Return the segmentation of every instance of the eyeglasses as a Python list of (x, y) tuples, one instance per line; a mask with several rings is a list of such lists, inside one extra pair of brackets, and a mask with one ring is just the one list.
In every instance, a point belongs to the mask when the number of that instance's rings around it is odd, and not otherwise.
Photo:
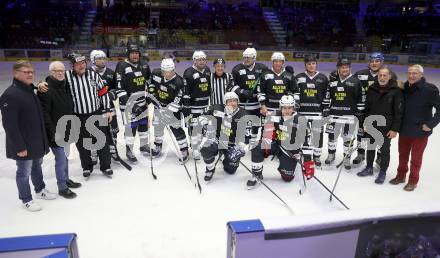
[(16, 70), (18, 71), (28, 75), (36, 73), (34, 71), (30, 71)]

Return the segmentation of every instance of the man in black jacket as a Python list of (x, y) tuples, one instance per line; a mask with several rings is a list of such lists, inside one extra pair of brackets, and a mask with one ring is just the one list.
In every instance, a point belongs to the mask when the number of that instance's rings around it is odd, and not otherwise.
[[(389, 182), (395, 185), (405, 182), (406, 175), (408, 171), (408, 166), (409, 156), (411, 153), (411, 163), (409, 181), (403, 190), (412, 191), (416, 188), (419, 178), (419, 173), (422, 163), (423, 153), (433, 129), (440, 121), (440, 97), (438, 88), (434, 85), (427, 82), (423, 75), (423, 67), (419, 65), (413, 65), (408, 68), (408, 79), (404, 86), (403, 96), (405, 101), (403, 118), (399, 138), (399, 164), (396, 177)], [(433, 108), (437, 109), (433, 116)]]
[[(77, 195), (68, 188), (77, 188), (82, 185), (71, 180), (68, 178), (68, 161), (64, 147), (57, 144), (55, 139), (58, 120), (65, 115), (73, 115), (73, 105), (71, 97), (67, 95), (65, 76), (65, 68), (64, 64), (58, 61), (50, 63), (49, 68), (51, 75), (46, 78), (46, 84), (49, 90), (45, 93), (38, 92), (38, 94), (42, 107), (49, 145), (55, 157), (55, 171), (59, 193), (59, 195), (69, 199), (75, 198)], [(66, 137), (70, 131), (70, 126), (65, 128), (62, 132), (58, 132), (58, 134), (64, 135), (65, 141), (63, 142), (67, 142)]]
[(2, 114), (2, 120), (6, 138), (6, 154), (7, 158), (15, 160), (17, 165), (16, 180), (19, 195), (19, 199), (23, 202), (23, 207), (29, 211), (37, 211), (41, 210), (41, 206), (33, 200), (29, 183), (29, 174), (31, 176), (37, 198), (49, 200), (57, 198), (55, 194), (49, 192), (45, 187), (41, 165), (45, 154), (48, 153), (48, 146), (42, 113), (39, 101), (33, 90), (34, 69), (29, 61), (17, 61), (13, 66), (13, 70), (14, 78), (11, 86), (6, 89), (0, 98), (0, 106)]
[[(383, 137), (385, 142), (380, 146), (369, 146), (367, 153), (367, 166), (360, 172), (357, 175), (362, 177), (365, 176), (373, 175), (373, 164), (376, 153), (376, 148), (379, 148), (382, 156), (380, 163), (380, 171), (375, 181), (378, 184), (383, 184), (389, 164), (390, 158), (390, 147), (391, 139), (395, 138), (400, 127), (403, 111), (403, 99), (401, 91), (397, 85), (397, 81), (392, 79), (392, 71), (387, 67), (383, 67), (379, 69), (377, 77), (379, 78), (371, 85), (369, 87), (366, 100), (366, 117), (370, 116), (383, 116), (386, 120), (384, 126), (378, 126), (376, 122), (373, 123), (374, 126)], [(373, 139), (372, 132), (367, 129), (364, 131), (367, 131), (366, 135), (372, 144)]]

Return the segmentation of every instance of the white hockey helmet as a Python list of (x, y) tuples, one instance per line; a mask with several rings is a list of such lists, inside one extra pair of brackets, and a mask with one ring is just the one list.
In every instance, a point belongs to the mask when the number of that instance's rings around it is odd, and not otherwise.
[(291, 95), (284, 95), (280, 100), (280, 108), (285, 107), (292, 107), (296, 108), (295, 107), (296, 102), (293, 96)]
[(166, 58), (161, 61), (161, 70), (164, 71), (173, 71), (175, 69), (175, 65), (173, 59), (169, 58)]
[(107, 57), (104, 51), (100, 50), (93, 50), (92, 52), (91, 50), (90, 57), (91, 63), (94, 65), (96, 65), (96, 59), (103, 58), (107, 58)]
[(278, 60), (285, 61), (285, 57), (283, 53), (281, 52), (274, 52), (271, 57), (271, 61), (274, 62), (272, 61)]
[(256, 59), (257, 55), (257, 52), (255, 48), (247, 48), (243, 53), (243, 58), (249, 58)]
[(239, 98), (237, 94), (234, 92), (227, 92), (224, 96), (224, 104), (226, 105), (228, 100), (234, 99), (238, 100), (236, 101), (239, 102)]
[(204, 51), (194, 51), (193, 55), (192, 57), (193, 61), (200, 59), (206, 59), (207, 57), (207, 56)]

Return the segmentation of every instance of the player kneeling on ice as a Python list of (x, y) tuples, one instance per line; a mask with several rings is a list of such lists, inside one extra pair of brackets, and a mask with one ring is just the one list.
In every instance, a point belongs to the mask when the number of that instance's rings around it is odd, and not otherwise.
[(280, 110), (269, 116), (264, 127), (263, 136), (258, 145), (252, 149), (252, 168), (253, 178), (247, 181), (247, 188), (253, 188), (259, 181), (263, 179), (263, 163), (264, 159), (271, 155), (278, 157), (279, 161), (279, 165), (278, 170), (281, 174), (281, 178), (286, 182), (292, 181), (294, 177), (294, 172), (298, 161), (303, 154), (305, 174), (308, 179), (312, 178), (314, 173), (314, 161), (312, 160), (313, 150), (309, 145), (310, 135), (306, 127), (306, 120), (304, 117), (304, 123), (301, 127), (299, 117), (294, 108), (295, 101), (292, 95), (284, 95), (280, 101)]
[[(217, 154), (224, 155), (223, 163), (224, 171), (229, 174), (234, 174), (238, 168), (241, 157), (245, 155), (247, 147), (243, 142), (237, 143), (237, 139), (242, 139), (244, 142), (246, 131), (249, 132), (252, 128), (249, 122), (245, 117), (247, 113), (245, 110), (239, 107), (239, 98), (237, 94), (233, 92), (227, 92), (224, 97), (224, 105), (213, 105), (201, 116), (199, 121), (205, 129), (206, 141), (201, 149), (201, 153), (206, 166), (206, 173), (204, 179), (206, 181), (210, 181), (214, 175), (216, 162), (215, 161)], [(241, 129), (241, 123), (245, 126)]]

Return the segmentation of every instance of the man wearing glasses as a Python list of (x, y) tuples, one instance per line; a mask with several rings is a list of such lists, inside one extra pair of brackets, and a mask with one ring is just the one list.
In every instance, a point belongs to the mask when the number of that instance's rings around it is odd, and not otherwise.
[[(82, 185), (68, 178), (68, 161), (65, 150), (69, 146), (59, 146), (56, 142), (56, 130), (59, 119), (66, 115), (73, 115), (73, 103), (71, 98), (67, 93), (65, 75), (65, 67), (63, 63), (59, 61), (55, 61), (49, 64), (50, 75), (46, 79), (45, 85), (50, 89), (46, 93), (38, 92), (38, 96), (42, 105), (45, 126), (49, 145), (55, 157), (55, 171), (59, 193), (59, 195), (65, 197), (63, 198), (71, 199), (76, 197), (76, 193), (72, 192), (69, 188), (77, 188)], [(66, 128), (61, 135), (64, 135), (64, 142), (67, 142), (70, 130), (70, 128)]]
[(19, 198), (23, 203), (23, 208), (29, 211), (37, 211), (41, 210), (41, 206), (33, 200), (29, 183), (29, 176), (31, 176), (37, 198), (42, 199), (51, 200), (56, 198), (56, 194), (49, 192), (45, 187), (41, 166), (44, 156), (49, 150), (44, 123), (43, 115), (39, 100), (33, 90), (34, 69), (30, 62), (21, 60), (16, 62), (13, 66), (13, 72), (14, 78), (11, 86), (7, 88), (0, 98), (0, 107), (2, 114), (2, 120), (6, 138), (6, 154), (7, 158), (15, 160), (17, 165), (16, 180), (18, 190)]
[[(420, 65), (416, 64), (409, 67), (407, 75), (407, 81), (404, 85), (403, 96), (404, 97), (403, 118), (399, 134), (398, 146), (399, 152), (399, 164), (396, 177), (390, 181), (391, 184), (396, 185), (406, 182), (406, 176), (408, 169), (409, 156), (411, 155), (410, 172), (408, 182), (403, 189), (406, 191), (413, 191), (417, 186), (419, 179), (419, 174), (422, 163), (423, 154), (428, 141), (428, 137), (432, 134), (433, 128), (437, 126), (440, 121), (440, 97), (438, 88), (434, 85), (427, 82), (423, 76), (424, 68)], [(435, 113), (432, 112), (435, 107)]]

